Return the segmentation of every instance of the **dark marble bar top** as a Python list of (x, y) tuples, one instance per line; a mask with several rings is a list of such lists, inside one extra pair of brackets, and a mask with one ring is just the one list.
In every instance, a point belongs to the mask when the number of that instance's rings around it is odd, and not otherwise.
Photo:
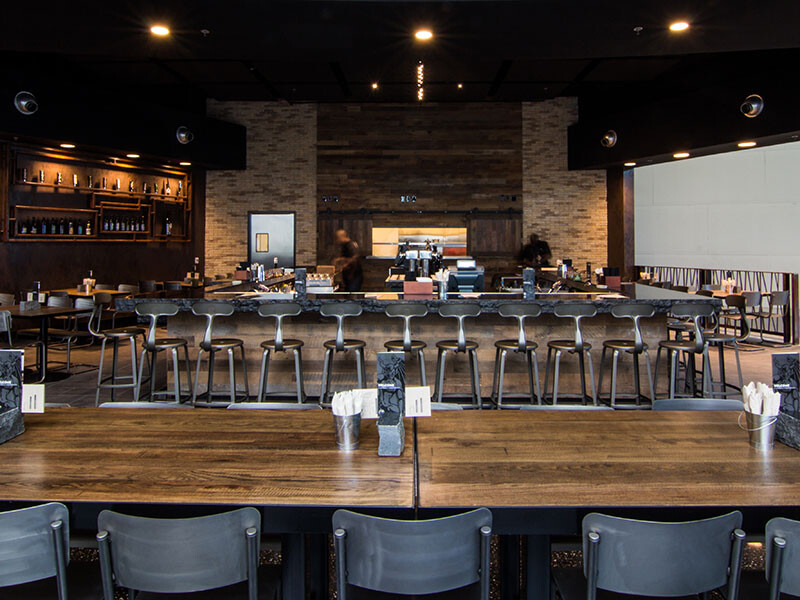
[(432, 313), (442, 304), (465, 303), (478, 303), (485, 313), (496, 313), (500, 305), (511, 303), (535, 303), (540, 304), (544, 313), (552, 313), (555, 305), (567, 302), (591, 303), (597, 307), (598, 313), (609, 313), (616, 304), (631, 302), (653, 305), (657, 313), (667, 313), (675, 303), (712, 303), (718, 311), (722, 305), (721, 299), (697, 296), (692, 294), (637, 284), (624, 284), (621, 293), (608, 290), (586, 293), (571, 292), (567, 293), (537, 294), (534, 300), (526, 301), (521, 293), (494, 293), (490, 292), (466, 296), (451, 293), (447, 299), (403, 299), (402, 294), (374, 292), (314, 294), (292, 300), (288, 299), (267, 299), (256, 296), (239, 296), (236, 292), (248, 292), (247, 283), (243, 285), (210, 291), (202, 298), (125, 298), (116, 300), (116, 308), (123, 310), (133, 310), (136, 304), (142, 302), (170, 302), (178, 304), (181, 310), (190, 311), (193, 304), (205, 300), (231, 302), (237, 312), (256, 312), (260, 304), (268, 302), (281, 302), (294, 301), (299, 303), (305, 311), (319, 311), (322, 305), (339, 302), (357, 302), (362, 305), (364, 312), (383, 312), (388, 304), (398, 302), (411, 302), (425, 304)]

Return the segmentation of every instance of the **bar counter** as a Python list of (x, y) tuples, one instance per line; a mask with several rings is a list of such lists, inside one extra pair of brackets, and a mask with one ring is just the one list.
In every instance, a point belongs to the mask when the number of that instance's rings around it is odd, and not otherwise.
[[(490, 293), (453, 295), (447, 299), (404, 300), (427, 305), (430, 314), (412, 321), (412, 336), (427, 343), (425, 358), (429, 384), (433, 384), (436, 365), (436, 341), (455, 338), (457, 325), (454, 319), (440, 317), (436, 311), (440, 305), (455, 303), (477, 303), (483, 312), (479, 317), (466, 320), (467, 338), (479, 343), (478, 357), (483, 397), (489, 397), (494, 363), (494, 341), (517, 337), (517, 321), (496, 314), (502, 304), (533, 302), (542, 306), (543, 316), (528, 320), (528, 336), (539, 344), (538, 359), (542, 383), (548, 339), (573, 339), (574, 327), (571, 320), (552, 315), (555, 305), (569, 302), (590, 303), (597, 308), (598, 316), (581, 321), (585, 339), (593, 345), (594, 370), (598, 373), (603, 340), (632, 338), (631, 320), (614, 318), (610, 313), (614, 306), (630, 302), (650, 304), (655, 307), (655, 317), (641, 321), (643, 338), (650, 347), (653, 361), (659, 341), (667, 337), (666, 316), (675, 303), (711, 303), (719, 310), (722, 300), (637, 284), (627, 284), (620, 293), (609, 291), (538, 294), (533, 301), (525, 301), (521, 293)], [(374, 382), (376, 352), (383, 351), (385, 341), (402, 338), (402, 320), (387, 318), (383, 313), (388, 304), (404, 301), (400, 293), (342, 293), (301, 295), (295, 299), (270, 299), (265, 296), (248, 295), (249, 285), (221, 284), (207, 288), (203, 298), (119, 299), (115, 305), (122, 310), (132, 310), (138, 302), (174, 302), (180, 307), (180, 312), (168, 322), (168, 336), (188, 338), (190, 347), (198, 347), (205, 320), (191, 314), (191, 307), (202, 299), (231, 302), (236, 312), (234, 317), (215, 320), (214, 336), (243, 338), (247, 354), (251, 394), (255, 394), (261, 353), (260, 343), (274, 335), (274, 319), (261, 319), (257, 314), (258, 306), (266, 302), (298, 302), (304, 313), (284, 322), (284, 336), (302, 340), (306, 391), (309, 396), (317, 396), (321, 381), (324, 341), (335, 338), (335, 319), (322, 317), (318, 312), (322, 305), (339, 302), (358, 302), (365, 314), (345, 320), (345, 337), (366, 341), (366, 382)], [(292, 356), (276, 352), (271, 359), (269, 385), (271, 390), (291, 392), (294, 388)], [(458, 357), (447, 362), (445, 392), (465, 393), (469, 390), (468, 362)], [(340, 354), (335, 359), (333, 390), (355, 386), (355, 360)], [(523, 358), (510, 357), (506, 372), (506, 386), (509, 393), (524, 392), (528, 387)], [(568, 356), (562, 362), (562, 390), (568, 397), (576, 388), (578, 360)], [(620, 361), (619, 393), (625, 393), (633, 385), (629, 358)], [(416, 359), (408, 359), (409, 385), (418, 385)], [(200, 392), (204, 391), (204, 376), (200, 375)], [(226, 381), (226, 375), (221, 373), (215, 381)]]

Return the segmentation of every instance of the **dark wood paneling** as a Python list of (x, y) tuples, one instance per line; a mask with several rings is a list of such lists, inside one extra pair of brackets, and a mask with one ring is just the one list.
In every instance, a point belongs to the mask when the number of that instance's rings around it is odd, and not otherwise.
[(623, 277), (628, 280), (633, 280), (637, 278), (635, 266), (635, 226), (633, 180), (633, 169), (608, 169), (607, 174), (607, 220), (608, 242), (608, 266), (619, 268)]
[(519, 252), (522, 232), (522, 222), (521, 215), (493, 215), (491, 216), (472, 216), (468, 221), (468, 253), (474, 257), (497, 256), (513, 256)]

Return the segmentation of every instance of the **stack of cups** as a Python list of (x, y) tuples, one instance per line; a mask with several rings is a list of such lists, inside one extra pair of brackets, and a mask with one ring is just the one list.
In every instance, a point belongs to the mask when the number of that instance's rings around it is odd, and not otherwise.
[(746, 424), (743, 428), (748, 432), (750, 444), (753, 448), (763, 451), (771, 449), (774, 445), (774, 441), (777, 418), (780, 406), (780, 395), (764, 384), (751, 382), (742, 389), (744, 405), (744, 412), (746, 419)]
[(337, 447), (343, 451), (352, 451), (357, 449), (359, 445), (362, 405), (362, 399), (356, 394), (351, 391), (344, 391), (335, 393), (332, 402), (332, 410), (334, 421)]

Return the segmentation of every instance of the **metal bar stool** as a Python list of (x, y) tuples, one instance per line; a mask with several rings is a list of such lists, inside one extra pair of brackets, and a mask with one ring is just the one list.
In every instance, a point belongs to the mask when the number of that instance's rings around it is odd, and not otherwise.
[[(109, 293), (99, 292), (94, 295), (92, 312), (88, 324), (88, 330), (92, 336), (101, 340), (100, 358), (99, 359), (95, 406), (99, 405), (100, 390), (105, 389), (111, 389), (111, 401), (115, 401), (115, 391), (119, 389), (133, 389), (134, 401), (138, 401), (139, 384), (137, 375), (136, 338), (139, 335), (145, 336), (145, 330), (140, 327), (126, 327), (101, 330), (102, 317), (104, 308), (111, 304), (111, 297)], [(129, 341), (131, 348), (131, 376), (117, 375), (119, 343)], [(110, 340), (113, 344), (112, 372), (110, 376), (103, 378), (103, 367), (106, 344)], [(117, 383), (119, 379), (126, 380), (130, 379), (130, 383)], [(76, 301), (76, 308), (80, 308), (80, 303)]]
[[(135, 313), (139, 316), (149, 318), (149, 324), (139, 361), (138, 381), (139, 385), (138, 397), (141, 397), (141, 387), (143, 379), (144, 360), (148, 357), (149, 367), (149, 394), (148, 398), (151, 402), (156, 396), (172, 394), (177, 405), (181, 403), (181, 389), (179, 359), (178, 355), (179, 350), (183, 349), (186, 374), (186, 380), (189, 387), (188, 397), (192, 397), (192, 379), (188, 353), (188, 341), (183, 338), (156, 338), (157, 318), (173, 316), (178, 312), (178, 304), (162, 302), (149, 302), (135, 305)], [(157, 354), (162, 351), (171, 351), (174, 386), (173, 392), (167, 390), (155, 392), (155, 379), (157, 359)]]
[(344, 339), (344, 318), (362, 315), (362, 308), (359, 304), (343, 302), (344, 303), (326, 304), (320, 308), (320, 314), (325, 317), (335, 317), (337, 321), (337, 327), (336, 340), (327, 340), (322, 344), (326, 349), (323, 365), (322, 382), (319, 402), (323, 404), (327, 402), (327, 397), (329, 393), (334, 353), (350, 350), (354, 350), (356, 355), (357, 378), (359, 388), (365, 388), (365, 366), (364, 355), (366, 342), (356, 339)]
[(633, 397), (637, 407), (641, 405), (642, 396), (640, 382), (639, 358), (642, 354), (646, 359), (647, 374), (650, 393), (650, 401), (655, 400), (655, 396), (651, 362), (647, 344), (643, 340), (639, 323), (640, 319), (654, 316), (655, 310), (653, 306), (648, 304), (621, 304), (613, 307), (611, 313), (615, 318), (629, 318), (633, 321), (634, 339), (623, 339), (607, 340), (603, 342), (598, 388), (599, 393), (602, 394), (602, 386), (606, 353), (609, 349), (612, 353), (612, 372), (610, 384), (610, 406), (617, 408), (617, 398), (631, 398), (631, 396), (618, 396), (616, 392), (618, 359), (621, 352), (630, 353), (633, 359), (634, 391)]
[(657, 390), (657, 380), (661, 351), (666, 350), (669, 368), (669, 398), (675, 398), (678, 375), (678, 359), (682, 352), (689, 358), (689, 366), (686, 375), (691, 392), (691, 396), (695, 396), (695, 355), (700, 354), (703, 358), (703, 396), (708, 398), (710, 387), (710, 374), (708, 348), (708, 343), (705, 339), (706, 333), (701, 322), (715, 315), (714, 305), (710, 304), (674, 304), (671, 313), (678, 318), (691, 318), (694, 330), (693, 340), (664, 340), (660, 342), (656, 360), (654, 386)]
[[(560, 362), (563, 351), (578, 355), (581, 383), (581, 402), (585, 404), (587, 399), (591, 399), (593, 404), (597, 406), (597, 397), (594, 380), (593, 365), (591, 354), (591, 344), (584, 342), (581, 326), (581, 320), (586, 317), (594, 317), (597, 313), (597, 308), (592, 304), (559, 304), (554, 307), (554, 313), (557, 317), (573, 319), (575, 327), (575, 337), (571, 340), (552, 340), (548, 342), (548, 352), (546, 362), (546, 368), (544, 388), (547, 395), (551, 358), (554, 352), (554, 363), (553, 384), (551, 397), (553, 406), (558, 403), (558, 393)], [(585, 357), (588, 357), (589, 376), (592, 394), (589, 398), (586, 393)]]
[(403, 303), (386, 305), (385, 314), (390, 317), (398, 317), (404, 319), (403, 340), (391, 340), (384, 343), (385, 348), (390, 351), (399, 351), (416, 354), (419, 362), (419, 367), (421, 386), (427, 386), (426, 370), (425, 366), (424, 349), (428, 346), (425, 342), (411, 339), (410, 321), (413, 317), (423, 317), (428, 314), (428, 310), (426, 306), (422, 304)]
[(495, 361), (491, 400), (497, 404), (498, 408), (502, 408), (505, 368), (508, 351), (522, 353), (526, 356), (529, 384), (529, 396), (531, 404), (535, 401), (541, 404), (541, 396), (539, 384), (538, 362), (536, 352), (538, 344), (527, 339), (525, 331), (525, 318), (538, 318), (542, 312), (541, 306), (537, 304), (505, 304), (498, 307), (498, 312), (502, 317), (516, 318), (518, 323), (518, 339), (503, 339), (495, 342)]
[(263, 349), (257, 397), (257, 402), (262, 402), (269, 393), (275, 394), (280, 392), (267, 392), (270, 352), (292, 351), (294, 356), (297, 404), (304, 403), (306, 398), (304, 390), (301, 349), (303, 345), (303, 341), (296, 339), (284, 339), (282, 323), (284, 318), (288, 316), (297, 316), (303, 311), (298, 303), (271, 303), (259, 305), (258, 316), (275, 318), (275, 331), (274, 338), (261, 343), (261, 348)]
[[(719, 386), (719, 391), (715, 391), (715, 384), (713, 374), (709, 373), (710, 383), (710, 397), (720, 396), (724, 398), (731, 394), (740, 397), (743, 381), (739, 352), (738, 342), (747, 339), (750, 333), (750, 329), (746, 314), (746, 300), (742, 295), (732, 294), (725, 297), (725, 302), (728, 307), (738, 310), (741, 331), (738, 337), (734, 334), (728, 334), (726, 329), (724, 333), (718, 329), (714, 331), (705, 331), (704, 335), (709, 347), (716, 347), (718, 351), (720, 379)], [(726, 344), (733, 348), (737, 366), (739, 383), (738, 387), (732, 384), (727, 383), (724, 355), (724, 348)], [(732, 388), (733, 392), (727, 389)]]
[(245, 391), (245, 399), (249, 398), (249, 391), (244, 344), (243, 340), (235, 338), (214, 338), (212, 334), (214, 318), (230, 316), (234, 313), (234, 307), (228, 303), (204, 301), (193, 304), (192, 311), (194, 315), (206, 317), (206, 326), (203, 339), (199, 345), (192, 399), (193, 406), (197, 403), (200, 368), (204, 351), (209, 354), (208, 381), (206, 396), (209, 403), (213, 400), (213, 388), (214, 354), (220, 351), (226, 351), (228, 356), (229, 378), (229, 397), (231, 403), (235, 403), (237, 398), (235, 380), (234, 350), (238, 348), (241, 353), (241, 357)]
[(447, 304), (439, 307), (438, 312), (440, 316), (457, 318), (458, 322), (458, 332), (456, 340), (445, 340), (435, 343), (438, 350), (436, 377), (436, 388), (434, 394), (438, 403), (442, 402), (445, 373), (446, 356), (448, 352), (468, 353), (473, 407), (482, 408), (477, 355), (478, 343), (465, 338), (464, 318), (469, 317), (477, 317), (481, 312), (480, 306), (476, 304)]

